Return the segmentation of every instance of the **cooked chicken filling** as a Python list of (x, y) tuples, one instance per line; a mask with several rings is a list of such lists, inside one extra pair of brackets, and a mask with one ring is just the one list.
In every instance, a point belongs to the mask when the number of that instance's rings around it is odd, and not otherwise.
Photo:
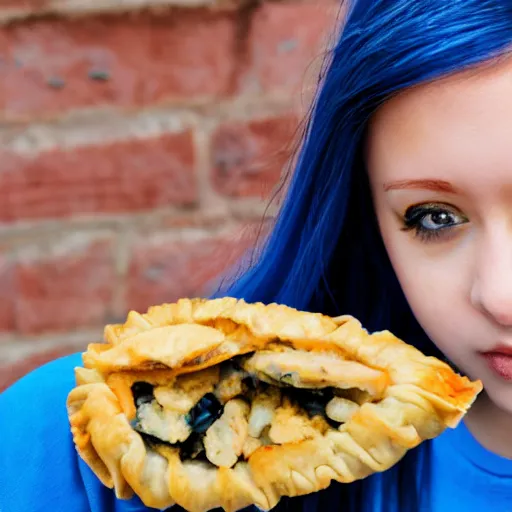
[[(284, 378), (276, 379), (278, 371), (273, 365), (268, 374), (264, 374), (260, 359), (253, 363), (247, 358), (179, 377), (167, 386), (155, 386), (145, 383), (136, 383), (132, 388), (137, 414), (132, 426), (151, 443), (164, 443), (178, 447), (182, 458), (205, 458), (218, 467), (232, 467), (241, 459), (247, 459), (257, 450), (265, 446), (297, 442), (324, 434), (328, 428), (335, 428), (349, 420), (363, 402), (371, 398), (368, 392), (348, 389), (344, 390), (323, 386), (319, 390), (318, 381), (310, 389), (294, 387)], [(247, 371), (254, 368), (254, 373)]]
[(138, 431), (171, 444), (175, 444), (186, 441), (192, 432), (190, 425), (187, 422), (183, 414), (170, 410), (164, 408), (154, 400), (149, 403), (145, 403), (140, 405), (137, 411), (137, 419), (135, 427)]

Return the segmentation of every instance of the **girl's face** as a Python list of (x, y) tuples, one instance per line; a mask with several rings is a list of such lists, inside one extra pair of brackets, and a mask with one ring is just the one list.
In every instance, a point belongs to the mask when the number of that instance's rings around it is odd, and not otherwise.
[(457, 367), (471, 377), (481, 379), (491, 401), (501, 409), (512, 412), (512, 61), (508, 60), (478, 71), (466, 72), (435, 83), (412, 89), (390, 100), (376, 114), (370, 126), (367, 149), (367, 163), (377, 216), (385, 244), (397, 276), (417, 319), (431, 339)]

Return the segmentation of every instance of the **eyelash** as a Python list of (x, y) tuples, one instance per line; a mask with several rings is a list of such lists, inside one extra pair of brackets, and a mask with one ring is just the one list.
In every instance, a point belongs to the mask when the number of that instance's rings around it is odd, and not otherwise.
[[(452, 235), (452, 229), (469, 221), (468, 219), (459, 212), (446, 205), (435, 203), (433, 204), (425, 204), (415, 205), (408, 208), (405, 213), (402, 220), (404, 225), (403, 231), (414, 231), (414, 235), (419, 238), (422, 242), (428, 242), (438, 240)], [(432, 229), (425, 228), (422, 223), (429, 215), (431, 216), (435, 214), (447, 214), (451, 217), (457, 217), (461, 219), (460, 221), (451, 223), (451, 224)]]

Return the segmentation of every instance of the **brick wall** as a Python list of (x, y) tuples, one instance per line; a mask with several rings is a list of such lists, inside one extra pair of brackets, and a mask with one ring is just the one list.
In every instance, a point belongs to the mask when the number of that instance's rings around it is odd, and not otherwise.
[(128, 309), (145, 310), (149, 305), (204, 293), (217, 276), (236, 262), (241, 252), (253, 246), (270, 193), (278, 181), (294, 142), (297, 123), (303, 114), (338, 8), (336, 0), (243, 1), (225, 0), (0, 0), (0, 390), (34, 367), (58, 356), (83, 349), (87, 343), (101, 337), (103, 324), (122, 320)]

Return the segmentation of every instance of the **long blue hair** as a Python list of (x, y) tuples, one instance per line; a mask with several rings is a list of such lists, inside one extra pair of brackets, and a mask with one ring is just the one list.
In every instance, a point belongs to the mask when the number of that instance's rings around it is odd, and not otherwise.
[[(304, 136), (281, 208), (272, 231), (256, 261), (222, 293), (250, 301), (279, 302), (296, 308), (333, 314), (353, 314), (370, 330), (388, 329), (430, 355), (441, 356), (417, 323), (402, 293), (385, 251), (375, 219), (363, 157), (363, 148), (368, 122), (375, 110), (391, 97), (407, 88), (464, 70), (507, 54), (512, 42), (512, 0), (353, 0), (346, 5), (346, 17), (326, 60), (314, 104), (304, 128)], [(428, 467), (428, 442), (411, 452), (393, 469), (382, 475), (387, 481), (383, 488), (399, 497), (399, 511), (420, 510), (419, 491), (415, 492), (420, 472)], [(304, 500), (283, 501), (282, 507), (295, 511), (311, 509), (314, 500), (318, 511), (339, 510), (364, 511), (363, 498), (372, 481), (372, 477), (356, 484), (332, 486), (329, 490)]]

